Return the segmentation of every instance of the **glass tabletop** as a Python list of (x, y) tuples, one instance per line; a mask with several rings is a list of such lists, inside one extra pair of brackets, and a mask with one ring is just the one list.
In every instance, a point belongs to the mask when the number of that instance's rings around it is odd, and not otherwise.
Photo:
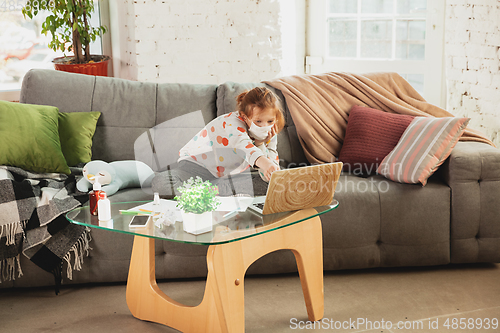
[(338, 207), (339, 203), (334, 199), (330, 205), (312, 208), (301, 211), (295, 211), (265, 215), (257, 213), (250, 209), (240, 212), (218, 211), (213, 212), (212, 225), (212, 230), (198, 235), (191, 234), (184, 231), (179, 211), (174, 211), (175, 201), (161, 199), (171, 206), (167, 212), (169, 217), (168, 221), (173, 223), (169, 225), (152, 221), (148, 223), (146, 227), (130, 227), (129, 224), (134, 215), (128, 215), (119, 211), (129, 210), (142, 205), (150, 203), (150, 201), (121, 202), (111, 204), (111, 213), (112, 219), (108, 221), (99, 221), (97, 216), (91, 215), (88, 204), (66, 213), (66, 218), (73, 223), (100, 229), (112, 230), (123, 233), (179, 242), (206, 245), (227, 243), (250, 237), (288, 226), (326, 213)]

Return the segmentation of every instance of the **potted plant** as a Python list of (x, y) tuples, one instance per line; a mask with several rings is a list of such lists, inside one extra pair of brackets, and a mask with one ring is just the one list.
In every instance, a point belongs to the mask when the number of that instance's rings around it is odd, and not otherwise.
[(94, 5), (93, 0), (49, 0), (45, 1), (33, 0), (28, 0), (22, 10), (23, 16), (31, 19), (43, 11), (49, 11), (50, 13), (42, 24), (42, 33), (46, 35), (50, 31), (52, 38), (48, 46), (55, 52), (59, 50), (63, 52), (72, 51), (74, 55), (56, 58), (53, 60), (56, 70), (103, 76), (107, 76), (107, 69), (110, 56), (95, 55), (91, 55), (89, 44), (108, 30), (105, 26), (93, 27), (90, 25), (89, 21), (94, 10)]
[(177, 202), (177, 205), (181, 210), (183, 221), (183, 227), (184, 231), (195, 235), (210, 231), (212, 230), (212, 212), (220, 205), (220, 201), (215, 197), (218, 193), (217, 187), (212, 185), (209, 181), (203, 181), (199, 176), (195, 179), (191, 178), (183, 183), (183, 185), (177, 188), (181, 195), (174, 198)]

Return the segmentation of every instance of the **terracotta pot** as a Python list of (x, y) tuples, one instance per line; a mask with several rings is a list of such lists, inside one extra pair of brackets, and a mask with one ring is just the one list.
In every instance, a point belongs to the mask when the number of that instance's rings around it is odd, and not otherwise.
[(56, 70), (90, 75), (101, 76), (108, 76), (108, 63), (112, 59), (108, 56), (91, 55), (91, 60), (95, 61), (92, 63), (76, 64), (68, 63), (68, 61), (71, 61), (73, 57), (58, 57), (53, 60), (54, 66)]

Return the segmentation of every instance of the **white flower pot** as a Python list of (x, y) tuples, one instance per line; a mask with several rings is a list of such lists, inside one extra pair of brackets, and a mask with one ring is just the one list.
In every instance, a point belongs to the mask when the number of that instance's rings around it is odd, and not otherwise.
[(184, 231), (196, 235), (211, 231), (213, 226), (212, 221), (212, 211), (200, 214), (188, 213), (181, 211), (183, 222), (183, 227)]

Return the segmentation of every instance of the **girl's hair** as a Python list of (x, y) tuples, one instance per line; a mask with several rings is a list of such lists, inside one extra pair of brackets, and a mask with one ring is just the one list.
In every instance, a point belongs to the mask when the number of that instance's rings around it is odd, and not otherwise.
[(254, 107), (258, 107), (262, 109), (270, 109), (275, 112), (277, 129), (277, 134), (284, 128), (285, 122), (284, 116), (279, 101), (279, 97), (269, 89), (265, 87), (257, 87), (250, 90), (248, 90), (238, 95), (236, 99), (237, 103), (237, 110), (241, 114), (245, 114), (248, 118), (252, 118)]

